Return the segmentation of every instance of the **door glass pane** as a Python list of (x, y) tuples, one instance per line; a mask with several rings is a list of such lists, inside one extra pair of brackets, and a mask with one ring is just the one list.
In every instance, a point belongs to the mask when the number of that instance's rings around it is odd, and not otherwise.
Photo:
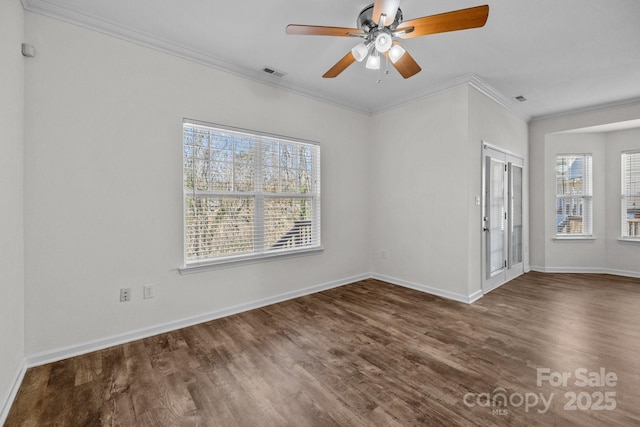
[(509, 241), (510, 249), (510, 267), (522, 262), (522, 188), (522, 168), (516, 165), (510, 164), (510, 198), (511, 206), (510, 237)]
[(488, 190), (487, 199), (489, 203), (487, 226), (489, 230), (489, 237), (487, 240), (489, 258), (488, 261), (488, 269), (489, 277), (504, 268), (505, 252), (504, 242), (505, 234), (505, 202), (504, 198), (505, 182), (504, 163), (496, 160), (492, 158), (488, 158), (489, 167), (488, 168)]

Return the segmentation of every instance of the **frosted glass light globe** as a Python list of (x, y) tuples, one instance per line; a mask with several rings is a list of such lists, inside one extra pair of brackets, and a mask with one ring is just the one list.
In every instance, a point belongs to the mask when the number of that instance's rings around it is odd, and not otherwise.
[(375, 43), (376, 50), (381, 53), (387, 52), (390, 48), (392, 44), (392, 38), (389, 34), (382, 32), (376, 36)]

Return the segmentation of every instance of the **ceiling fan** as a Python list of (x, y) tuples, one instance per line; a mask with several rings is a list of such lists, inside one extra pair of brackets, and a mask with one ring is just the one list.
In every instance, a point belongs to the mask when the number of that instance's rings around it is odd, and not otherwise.
[(361, 38), (363, 41), (357, 45), (321, 77), (328, 78), (335, 78), (349, 66), (356, 61), (361, 62), (366, 58), (366, 69), (379, 69), (381, 56), (387, 58), (400, 74), (406, 79), (420, 72), (421, 68), (411, 56), (399, 43), (396, 38), (404, 39), (446, 32), (482, 27), (487, 21), (490, 6), (485, 5), (438, 14), (414, 19), (403, 22), (403, 15), (399, 6), (400, 0), (376, 0), (373, 4), (366, 7), (361, 11), (356, 21), (358, 28), (349, 28), (291, 24), (286, 27), (286, 34), (295, 35), (317, 35)]

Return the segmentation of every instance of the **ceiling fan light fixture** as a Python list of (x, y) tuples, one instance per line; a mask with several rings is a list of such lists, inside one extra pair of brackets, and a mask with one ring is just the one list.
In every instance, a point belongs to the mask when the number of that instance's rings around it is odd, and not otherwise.
[(286, 34), (314, 36), (357, 37), (362, 39), (352, 49), (321, 77), (326, 78), (335, 78), (355, 62), (365, 62), (368, 69), (380, 69), (383, 55), (387, 60), (384, 64), (391, 62), (394, 68), (406, 79), (421, 71), (420, 67), (408, 52), (401, 47), (394, 47), (396, 38), (410, 38), (482, 27), (486, 24), (489, 13), (489, 5), (477, 6), (413, 19), (405, 21), (399, 5), (402, 0), (377, 0), (362, 10), (356, 20), (356, 28), (290, 24), (286, 28)]
[(391, 62), (395, 64), (404, 54), (406, 52), (404, 48), (398, 44), (394, 44), (389, 50), (389, 51), (388, 55), (391, 61)]
[(368, 41), (367, 43), (363, 42), (353, 47), (351, 51), (353, 55), (357, 62), (361, 62), (366, 58), (369, 51), (369, 47), (370, 43)]
[(374, 52), (370, 55), (369, 56), (365, 65), (367, 69), (376, 70), (380, 69), (380, 57), (377, 51), (375, 49)]
[(391, 48), (392, 44), (392, 39), (391, 35), (385, 32), (380, 32), (375, 39), (375, 46), (377, 51), (381, 53), (387, 52)]

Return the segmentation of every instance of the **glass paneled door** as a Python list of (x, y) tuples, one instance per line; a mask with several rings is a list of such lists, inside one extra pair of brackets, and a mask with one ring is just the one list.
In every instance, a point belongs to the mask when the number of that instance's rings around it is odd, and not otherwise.
[(522, 213), (523, 163), (521, 159), (484, 144), (483, 149), (483, 207), (482, 211), (483, 245), (482, 255), (483, 261), (483, 276), (482, 285), (484, 293), (489, 292), (507, 281), (516, 277), (524, 272), (523, 259), (523, 217)]

